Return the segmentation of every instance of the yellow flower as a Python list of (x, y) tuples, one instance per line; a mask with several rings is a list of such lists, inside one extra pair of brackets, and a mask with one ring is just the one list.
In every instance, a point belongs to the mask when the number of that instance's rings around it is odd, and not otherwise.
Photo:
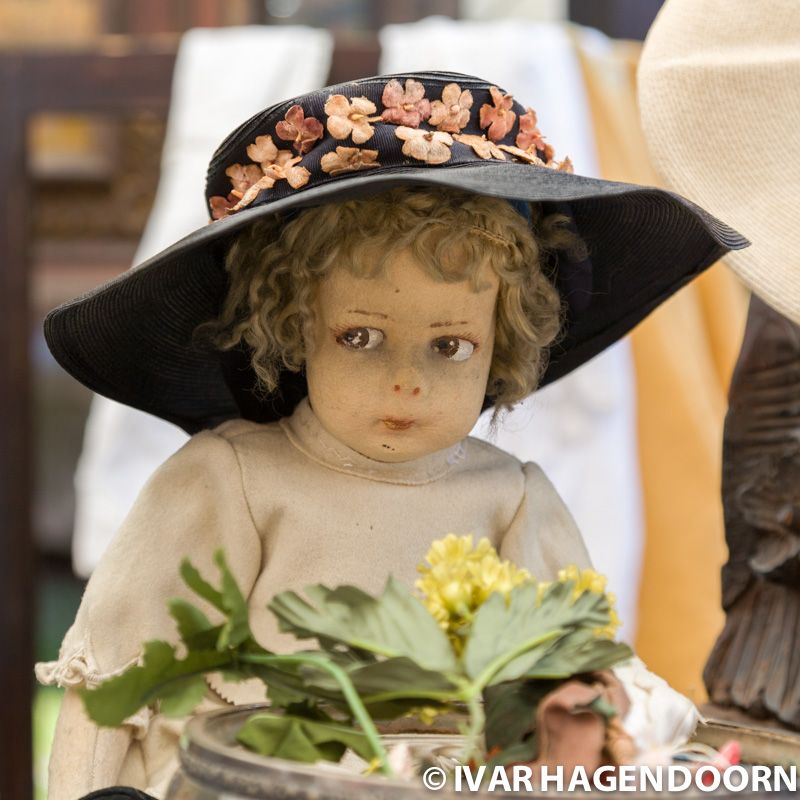
[(522, 583), (532, 580), (529, 573), (507, 561), (502, 561), (488, 539), (483, 538), (474, 546), (472, 535), (458, 537), (450, 533), (443, 539), (433, 542), (426, 558), (428, 564), (420, 564), (417, 568), (422, 576), (415, 584), (423, 596), (423, 602), (442, 628), (446, 631), (456, 652), (461, 653), (463, 637), (477, 610), (494, 592), (499, 592), (508, 600), (511, 590)]
[(605, 591), (607, 582), (604, 576), (591, 569), (580, 570), (573, 564), (558, 572), (558, 580), (562, 583), (573, 582), (574, 586), (572, 595), (573, 601), (577, 599), (586, 592), (597, 594), (605, 594), (609, 609), (609, 620), (607, 625), (595, 629), (594, 634), (599, 637), (613, 639), (617, 629), (621, 623), (614, 607), (616, 601), (615, 594)]

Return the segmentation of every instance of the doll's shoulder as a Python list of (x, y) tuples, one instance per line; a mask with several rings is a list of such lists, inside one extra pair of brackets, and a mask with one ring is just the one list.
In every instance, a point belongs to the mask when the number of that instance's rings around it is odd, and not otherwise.
[(469, 436), (466, 440), (465, 462), (469, 468), (482, 472), (486, 471), (500, 474), (504, 477), (518, 481), (525, 492), (535, 489), (555, 492), (553, 485), (543, 470), (537, 463), (529, 461), (523, 462), (508, 452), (484, 440)]
[(513, 478), (524, 483), (545, 481), (549, 482), (541, 468), (535, 462), (523, 462), (513, 455), (502, 449), (484, 440), (469, 436), (465, 441), (465, 456), (464, 460), (466, 468), (482, 472), (500, 473), (509, 478)]

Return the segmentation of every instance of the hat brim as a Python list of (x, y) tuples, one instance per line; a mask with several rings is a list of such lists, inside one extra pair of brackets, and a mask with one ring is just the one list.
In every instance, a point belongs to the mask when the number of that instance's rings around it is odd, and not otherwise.
[[(54, 357), (69, 373), (97, 393), (169, 420), (191, 433), (240, 415), (263, 423), (289, 414), (306, 392), (304, 376), (286, 372), (275, 396), (259, 397), (245, 352), (221, 353), (196, 338), (196, 326), (217, 316), (228, 285), (223, 260), (228, 243), (240, 229), (269, 214), (382, 192), (397, 186), (423, 185), (457, 189), (509, 199), (568, 205), (577, 231), (588, 246), (591, 269), (586, 300), (568, 306), (563, 335), (552, 348), (542, 385), (555, 381), (617, 341), (663, 301), (730, 250), (746, 247), (748, 243), (740, 234), (680, 196), (659, 189), (584, 177), (541, 167), (489, 161), (433, 168), (405, 167), (373, 174), (343, 176), (265, 204), (255, 205), (199, 229), (122, 276), (52, 311), (45, 320), (45, 337)], [(563, 274), (551, 276), (563, 293)]]

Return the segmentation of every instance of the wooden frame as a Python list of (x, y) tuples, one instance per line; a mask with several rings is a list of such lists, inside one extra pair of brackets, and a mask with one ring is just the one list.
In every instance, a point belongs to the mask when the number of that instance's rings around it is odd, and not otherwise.
[[(32, 452), (30, 368), (28, 354), (30, 334), (30, 256), (32, 233), (29, 208), (31, 189), (27, 166), (26, 135), (28, 120), (38, 112), (81, 112), (126, 113), (145, 110), (166, 115), (169, 104), (175, 48), (133, 49), (116, 39), (114, 50), (68, 53), (19, 52), (0, 55), (0, 107), (4, 111), (0, 132), (0, 310), (0, 553), (0, 629), (4, 638), (0, 666), (0, 684), (4, 689), (3, 713), (4, 747), (0, 749), (0, 797), (25, 799), (32, 796), (31, 705), (33, 682), (33, 621), (35, 617), (34, 548), (30, 525)], [(375, 34), (345, 36), (336, 40), (329, 82), (334, 83), (378, 72), (378, 43)]]

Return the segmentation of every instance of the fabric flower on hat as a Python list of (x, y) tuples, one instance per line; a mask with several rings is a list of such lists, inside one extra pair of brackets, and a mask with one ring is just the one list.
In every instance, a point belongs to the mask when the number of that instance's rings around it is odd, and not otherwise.
[(405, 126), (401, 126), (396, 129), (396, 136), (405, 142), (402, 147), (403, 154), (429, 164), (440, 164), (449, 160), (451, 156), (450, 148), (454, 139), (446, 132), (422, 130)]
[(362, 149), (350, 147), (337, 146), (335, 152), (328, 153), (323, 156), (320, 163), (322, 171), (333, 176), (347, 172), (356, 171), (381, 166), (377, 160), (378, 154), (377, 150)]
[[(263, 184), (263, 188), (270, 188), (276, 181), (284, 179), (294, 188), (299, 188), (308, 182), (310, 175), (309, 171), (304, 167), (295, 166), (301, 160), (301, 156), (293, 157), (290, 150), (279, 150), (269, 135), (257, 137), (253, 144), (248, 146), (247, 153), (252, 160), (259, 162), (263, 175), (259, 182)], [(273, 183), (267, 183), (270, 179)]]
[(473, 96), (469, 90), (462, 91), (459, 85), (455, 83), (450, 83), (443, 88), (441, 100), (434, 101), (431, 106), (431, 115), (428, 123), (441, 131), (457, 133), (469, 123), (470, 111), (473, 104)]
[(383, 90), (382, 99), (384, 109), (381, 115), (383, 121), (409, 127), (417, 128), (421, 122), (428, 119), (431, 114), (431, 106), (430, 101), (424, 98), (425, 88), (423, 84), (409, 77), (406, 81), (405, 90), (398, 80), (393, 79), (387, 83)]
[[(230, 178), (234, 193), (239, 193), (239, 197), (248, 189), (261, 178), (263, 173), (260, 167), (256, 165), (247, 165), (235, 164), (230, 166), (225, 170), (225, 174)], [(277, 147), (275, 151), (277, 155)]]
[(529, 107), (524, 114), (521, 115), (519, 121), (519, 130), (515, 142), (517, 147), (525, 151), (535, 150), (544, 151), (546, 146), (543, 136), (537, 125), (537, 116), (534, 110)]
[(477, 155), (483, 159), (492, 159), (505, 160), (506, 158), (501, 148), (490, 141), (484, 136), (465, 134), (455, 134), (454, 139), (463, 144), (470, 146)]
[(369, 123), (382, 117), (372, 117), (376, 112), (376, 105), (365, 97), (357, 97), (350, 99), (340, 94), (330, 96), (324, 107), (324, 111), (328, 116), (326, 127), (330, 134), (337, 139), (344, 139), (352, 135), (353, 143), (360, 144), (369, 140), (374, 135), (374, 127)]
[(324, 136), (324, 129), (322, 123), (314, 117), (305, 118), (304, 111), (300, 105), (293, 105), (286, 113), (283, 121), (279, 121), (276, 126), (276, 135), (286, 141), (291, 141), (298, 154), (303, 155), (312, 149), (316, 141)]
[[(311, 173), (304, 167), (297, 166), (301, 156), (293, 157), (290, 150), (278, 150), (270, 135), (258, 136), (254, 143), (248, 146), (247, 155), (253, 160), (259, 162), (259, 166), (253, 165), (244, 166), (237, 164), (233, 165), (226, 170), (226, 174), (231, 178), (232, 183), (236, 182), (245, 189), (240, 200), (227, 213), (233, 213), (249, 205), (265, 189), (271, 188), (278, 180), (286, 180), (292, 188), (299, 188), (308, 182)], [(256, 174), (256, 170), (260, 175), (259, 179), (245, 186)]]
[(212, 220), (218, 220), (228, 215), (231, 210), (241, 197), (231, 192), (226, 197), (218, 196), (213, 196), (209, 198), (209, 207)]
[(487, 134), (492, 141), (500, 141), (511, 131), (516, 119), (516, 113), (512, 110), (513, 98), (511, 94), (503, 94), (497, 87), (493, 86), (489, 89), (493, 104), (485, 104), (481, 106), (479, 117), (481, 128), (488, 128)]

